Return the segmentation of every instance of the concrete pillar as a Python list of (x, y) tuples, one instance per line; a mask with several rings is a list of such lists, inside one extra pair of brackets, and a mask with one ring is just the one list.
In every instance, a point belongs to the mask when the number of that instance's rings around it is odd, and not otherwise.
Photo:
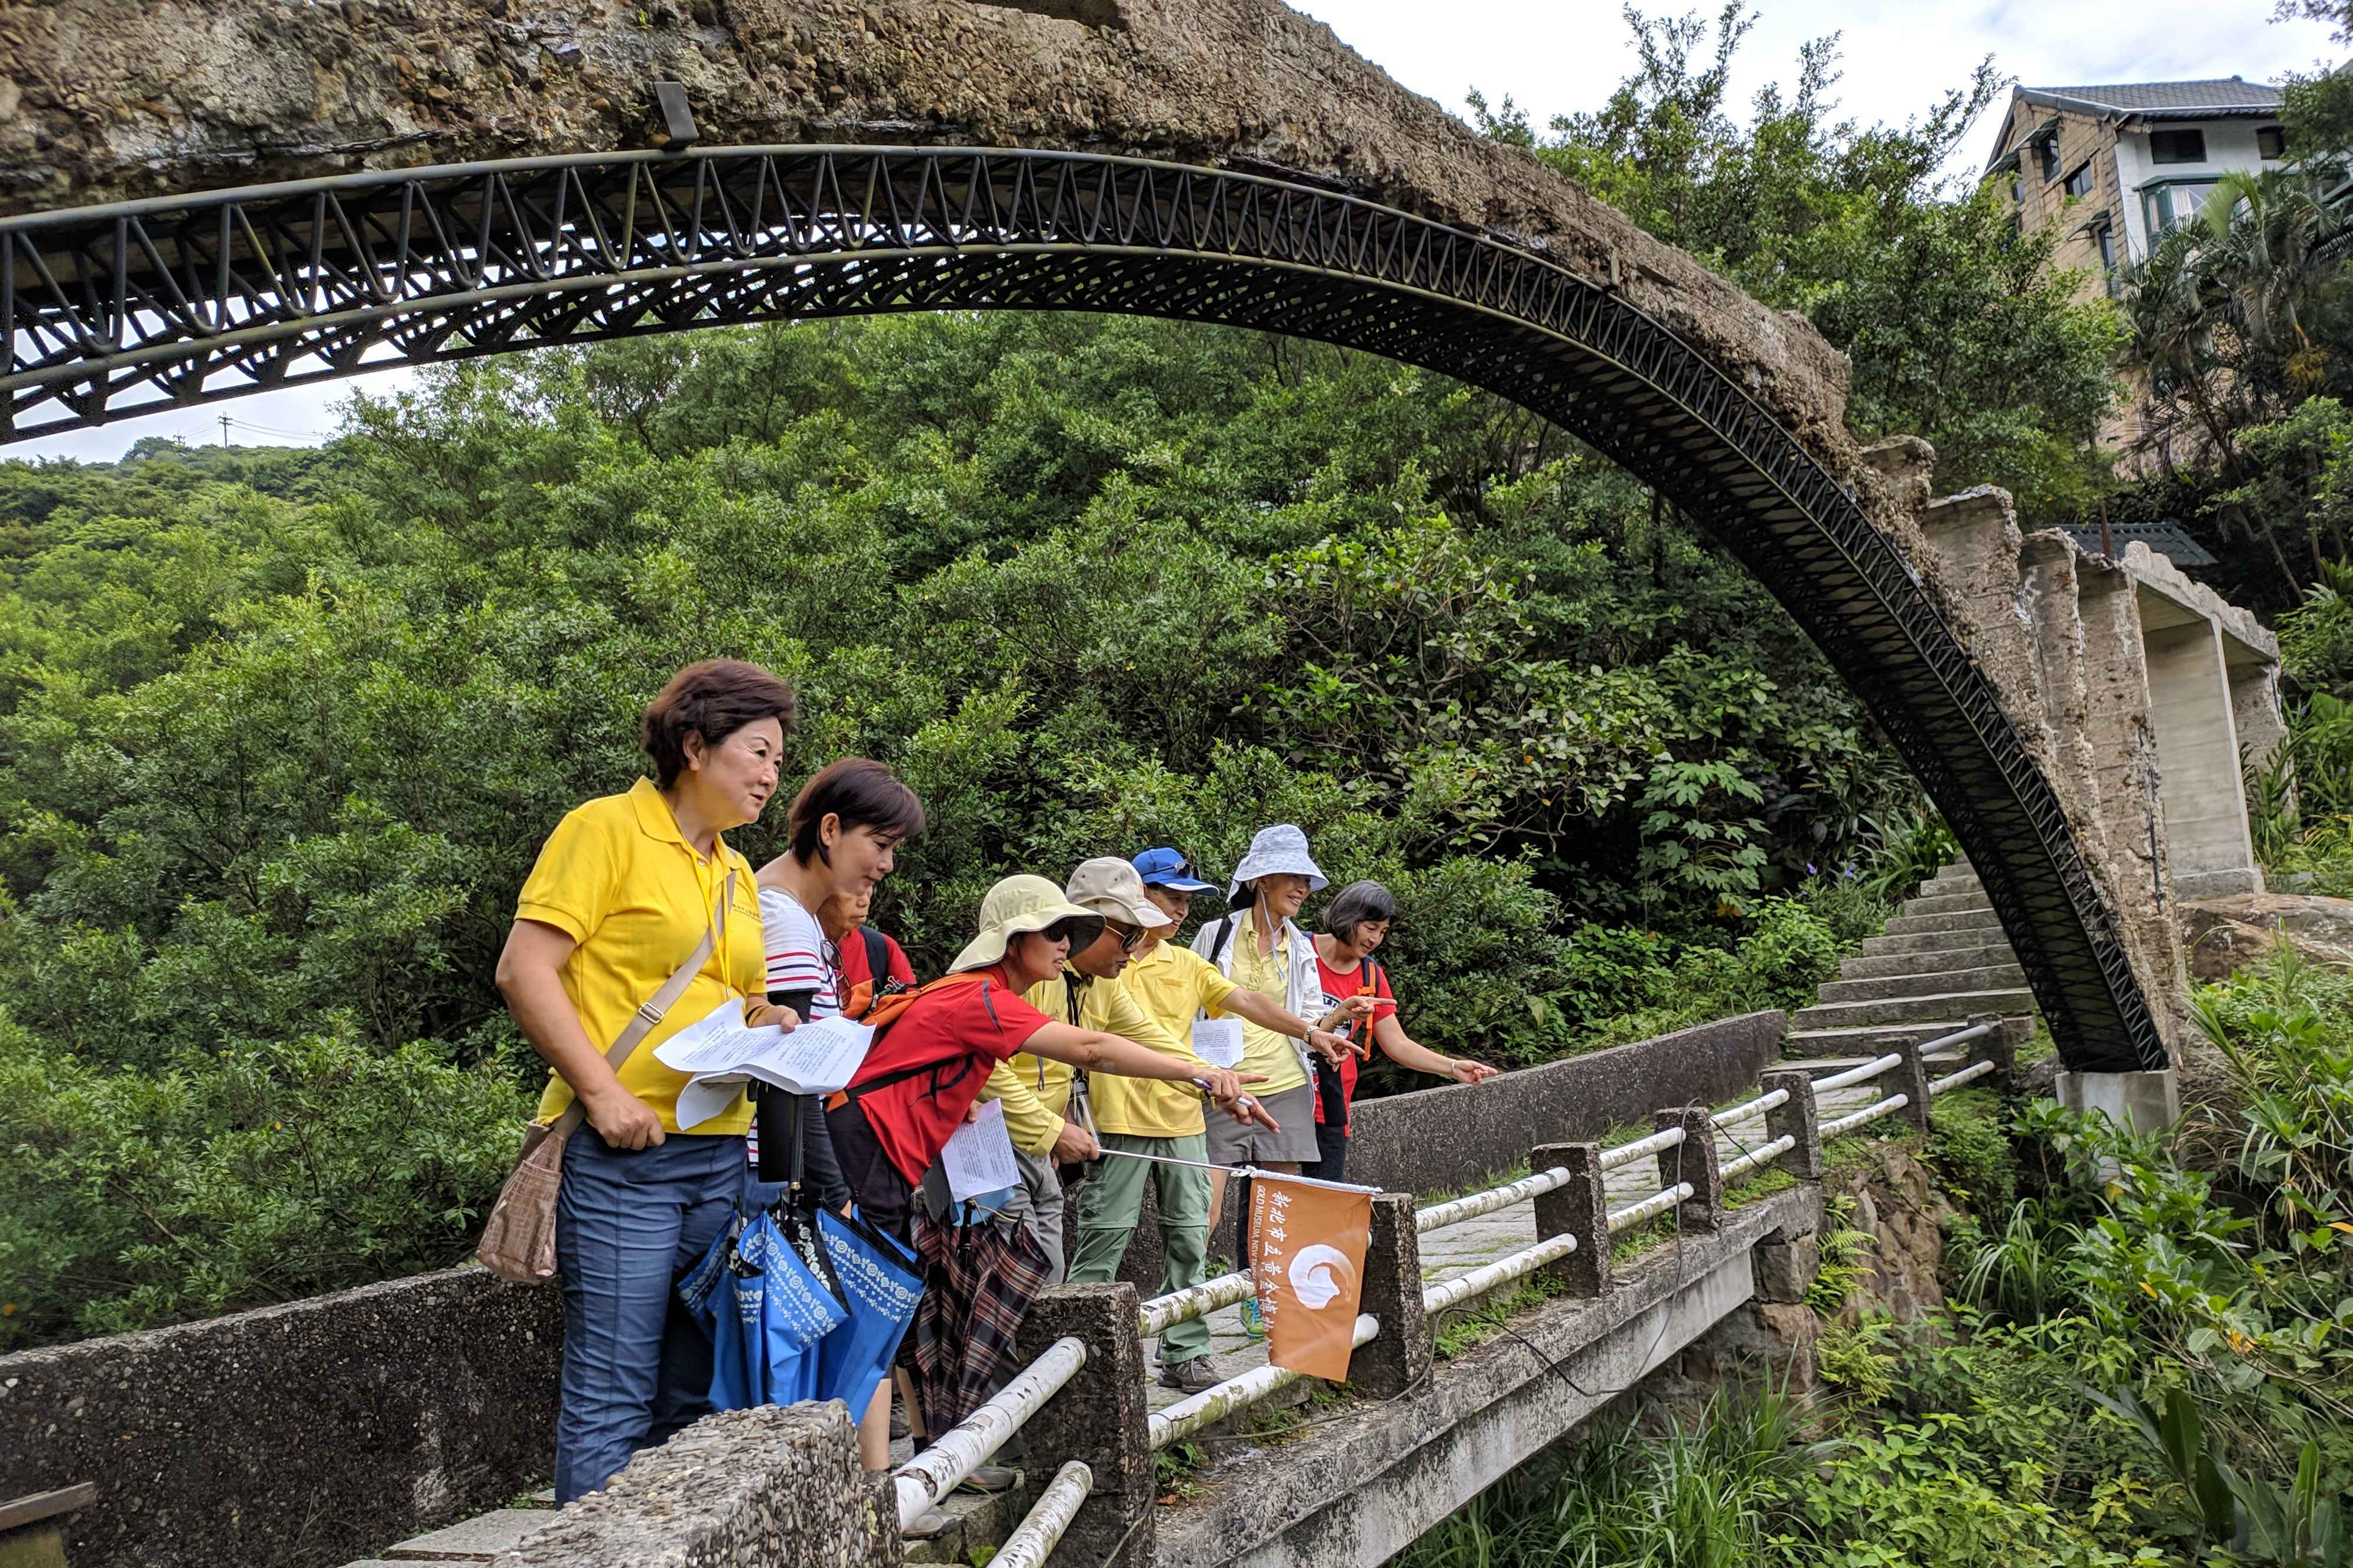
[(1430, 1374), (1434, 1352), (1432, 1335), (1422, 1309), (1423, 1286), (1413, 1199), (1409, 1194), (1384, 1193), (1374, 1196), (1359, 1310), (1376, 1317), (1381, 1328), (1377, 1337), (1352, 1352), (1347, 1381), (1351, 1389), (1372, 1398), (1387, 1399), (1400, 1395)]
[(1611, 1239), (1609, 1228), (1605, 1176), (1597, 1142), (1540, 1145), (1529, 1153), (1530, 1168), (1538, 1172), (1559, 1166), (1569, 1172), (1565, 1185), (1538, 1196), (1534, 1204), (1536, 1240), (1574, 1234), (1577, 1249), (1546, 1268), (1572, 1297), (1590, 1299), (1603, 1294), (1609, 1288)]
[(1979, 487), (1931, 502), (1919, 515), (1927, 560), (1919, 563), (1972, 657), (1998, 690), (2004, 708), (2046, 769), (2053, 767), (2044, 723), (2035, 647), (2020, 607), (2024, 586), (2020, 559), (2022, 540), (2010, 494), (1994, 487)]
[(2081, 552), (2067, 535), (2053, 529), (2027, 536), (2021, 550), (2022, 604), (2032, 637), (2039, 678), (2042, 721), (2048, 730), (2058, 772), (2053, 782), (2087, 859), (2104, 855), (2106, 824), (2100, 804), (2097, 771), (2089, 728), (2089, 693), (2076, 563)]
[(2242, 754), (2251, 767), (2268, 766), (2287, 731), (2281, 705), (2277, 663), (2249, 656), (2243, 647), (2226, 638), (2225, 651), (2232, 718)]
[(1906, 1097), (1906, 1105), (1893, 1114), (1924, 1135), (1930, 1131), (1930, 1071), (1922, 1058), (1920, 1042), (1907, 1038), (1894, 1048), (1900, 1060), (1876, 1080), (1883, 1099), (1899, 1092)]
[(1712, 1232), (1721, 1227), (1723, 1217), (1723, 1190), (1711, 1111), (1703, 1105), (1657, 1112), (1656, 1124), (1659, 1131), (1680, 1126), (1686, 1135), (1679, 1145), (1661, 1152), (1657, 1157), (1662, 1189), (1689, 1183), (1694, 1194), (1676, 1209), (1679, 1228), (1685, 1232)]
[[(839, 1402), (731, 1411), (704, 1418), (659, 1447), (640, 1450), (607, 1488), (565, 1509), (499, 1561), (514, 1568), (604, 1568), (617, 1563), (688, 1562), (723, 1568), (896, 1568), (902, 1561), (897, 1524), (886, 1501), (878, 1511), (859, 1466), (855, 1430)], [(1127, 1330), (1134, 1340), (1133, 1306)]]
[(2254, 891), (2261, 886), (2247, 818), (2232, 697), (2219, 628), (2203, 616), (2151, 626), (2147, 618), (2161, 606), (2171, 610), (2171, 602), (2142, 597), (2147, 666), (2174, 887), (2187, 899)]
[(2121, 1129), (2142, 1133), (2163, 1131), (2178, 1122), (2181, 1113), (2178, 1071), (2168, 1068), (2161, 1071), (2059, 1073), (2055, 1087), (2056, 1097), (2064, 1108), (2080, 1113), (2103, 1112)]
[(1053, 1286), (1039, 1294), (1021, 1325), (1016, 1360), (1025, 1366), (1057, 1340), (1072, 1335), (1085, 1342), (1089, 1359), (1075, 1377), (1033, 1414), (1021, 1431), (1023, 1469), (1032, 1505), (1065, 1463), (1075, 1458), (1091, 1467), (1094, 1487), (1057, 1549), (1070, 1561), (1127, 1568), (1151, 1561), (1155, 1540), (1151, 1513), (1156, 1491), (1145, 1397), (1145, 1368), (1138, 1329), (1140, 1302), (1132, 1284)]
[(2116, 901), (2127, 945), (2152, 1012), (2168, 1042), (2182, 1038), (2188, 983), (2173, 914), (2173, 884), (2138, 597), (2131, 574), (2101, 558), (2086, 556), (2078, 562), (2079, 615), (2084, 638), (2088, 703), (2088, 731), (2094, 758), (2101, 809), (2107, 822), (2105, 889)]
[(1777, 1089), (1787, 1090), (1789, 1100), (1766, 1114), (1769, 1140), (1789, 1135), (1795, 1140), (1793, 1150), (1780, 1157), (1779, 1165), (1802, 1182), (1819, 1182), (1822, 1174), (1822, 1152), (1818, 1109), (1812, 1088), (1812, 1072), (1803, 1068), (1766, 1070), (1760, 1077), (1760, 1091), (1768, 1094)]

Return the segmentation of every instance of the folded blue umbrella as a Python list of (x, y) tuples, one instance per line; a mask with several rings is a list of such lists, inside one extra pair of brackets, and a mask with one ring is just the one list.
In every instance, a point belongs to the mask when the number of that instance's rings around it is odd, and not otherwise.
[(913, 1253), (860, 1218), (818, 1214), (818, 1228), (849, 1310), (847, 1321), (828, 1334), (818, 1346), (815, 1398), (843, 1400), (854, 1419), (862, 1414), (890, 1368), (901, 1342), (913, 1321), (923, 1289), (923, 1274)]
[(733, 1287), (743, 1265), (737, 1254), (737, 1243), (745, 1225), (740, 1215), (716, 1237), (698, 1266), (681, 1280), (676, 1290), (694, 1321), (712, 1338), (713, 1374), (710, 1395), (715, 1410), (744, 1409), (763, 1402), (759, 1357), (754, 1353), (743, 1330), (741, 1312)]
[(813, 1397), (817, 1380), (816, 1345), (849, 1316), (829, 1277), (815, 1269), (790, 1246), (773, 1215), (765, 1211), (750, 1220), (734, 1221), (678, 1289), (691, 1315), (711, 1332), (713, 1343), (712, 1405), (722, 1410), (797, 1402)]
[(737, 1259), (760, 1270), (756, 1281), (738, 1275), (733, 1282), (747, 1346), (757, 1346), (763, 1403), (785, 1405), (813, 1398), (818, 1383), (817, 1344), (848, 1321), (849, 1314), (819, 1254), (817, 1269), (792, 1246), (772, 1210), (748, 1223), (737, 1246)]

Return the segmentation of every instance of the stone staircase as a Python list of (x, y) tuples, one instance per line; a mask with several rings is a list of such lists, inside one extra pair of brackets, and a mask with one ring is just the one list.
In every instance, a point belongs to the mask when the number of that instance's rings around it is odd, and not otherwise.
[(1841, 963), (1841, 978), (1818, 987), (1818, 1004), (1793, 1014), (1783, 1050), (1791, 1058), (1869, 1058), (1907, 1041), (1925, 1042), (1964, 1027), (1974, 1015), (2031, 1017), (2035, 1004), (1974, 869), (1964, 859), (1947, 867), (1900, 908), (1883, 935), (1866, 940), (1859, 954)]

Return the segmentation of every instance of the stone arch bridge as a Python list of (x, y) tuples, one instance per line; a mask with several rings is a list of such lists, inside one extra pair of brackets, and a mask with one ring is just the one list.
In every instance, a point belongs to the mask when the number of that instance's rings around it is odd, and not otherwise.
[(2097, 805), (2063, 795), (2051, 733), (1973, 630), (1968, 563), (1921, 547), (1928, 489), (1917, 442), (1860, 449), (1844, 427), (1845, 362), (1798, 317), (1770, 310), (1518, 151), (1486, 142), (1274, 0), (329, 0), (259, 6), (241, 0), (66, 1), (0, 14), (0, 441), (372, 367), (736, 321), (956, 307), (1121, 310), (1255, 326), (1376, 351), (1482, 385), (1559, 423), (1662, 492), (1760, 576), (1868, 704), (1963, 842), (2067, 1064), (2082, 1072), (2163, 1068), (2170, 944), (2090, 844)]

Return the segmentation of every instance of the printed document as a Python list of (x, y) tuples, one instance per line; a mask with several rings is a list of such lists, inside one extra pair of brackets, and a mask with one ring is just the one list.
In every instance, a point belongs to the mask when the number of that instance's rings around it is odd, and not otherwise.
[(689, 1130), (725, 1111), (747, 1079), (754, 1079), (797, 1094), (823, 1094), (845, 1087), (861, 1063), (872, 1038), (872, 1027), (838, 1016), (802, 1026), (787, 1034), (776, 1025), (754, 1028), (744, 1025), (742, 998), (729, 997), (702, 1018), (655, 1047), (657, 1060), (691, 1079), (679, 1093), (677, 1117), (681, 1129)]
[(959, 1203), (986, 1193), (1019, 1185), (1022, 1180), (1005, 1123), (1003, 1101), (991, 1100), (979, 1105), (977, 1120), (961, 1124), (942, 1151), (942, 1162), (953, 1200)]
[(1191, 1042), (1195, 1055), (1211, 1066), (1231, 1069), (1239, 1067), (1244, 1055), (1243, 1024), (1240, 1018), (1216, 1019), (1198, 1018), (1193, 1022)]

